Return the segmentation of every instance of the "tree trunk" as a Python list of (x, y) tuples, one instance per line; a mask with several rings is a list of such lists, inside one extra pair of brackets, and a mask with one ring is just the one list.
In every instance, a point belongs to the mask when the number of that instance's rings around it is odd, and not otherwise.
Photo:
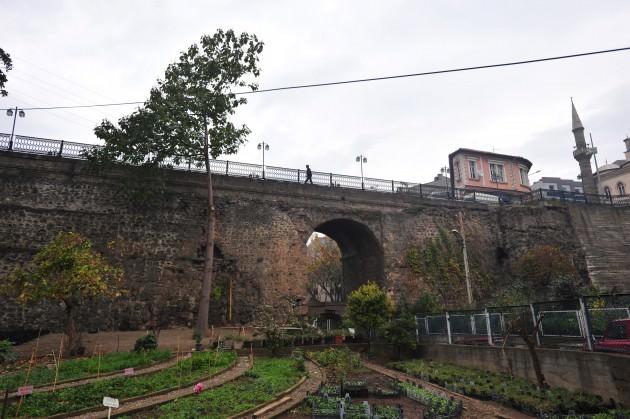
[(204, 131), (204, 156), (207, 175), (207, 207), (208, 214), (206, 232), (206, 249), (203, 278), (196, 329), (203, 335), (207, 335), (208, 331), (208, 324), (210, 297), (213, 279), (213, 262), (214, 240), (215, 216), (213, 202), (213, 194), (212, 177), (210, 168), (209, 147), (207, 120), (205, 120)]
[(83, 353), (84, 349), (81, 342), (81, 334), (77, 331), (74, 316), (74, 306), (66, 304), (66, 312), (65, 333), (68, 340), (68, 344), (66, 348), (66, 355), (69, 356), (79, 355)]

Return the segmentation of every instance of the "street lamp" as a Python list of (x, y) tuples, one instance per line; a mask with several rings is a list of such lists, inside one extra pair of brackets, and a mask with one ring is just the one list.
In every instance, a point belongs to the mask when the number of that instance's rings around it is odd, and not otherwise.
[(363, 167), (363, 163), (367, 163), (367, 158), (362, 155), (360, 155), (356, 157), (356, 162), (360, 162), (361, 172), (361, 180), (362, 190), (364, 190), (364, 182)]
[(262, 178), (265, 179), (265, 151), (268, 151), (270, 148), (268, 144), (263, 141), (263, 142), (258, 144), (257, 146), (258, 150), (262, 150), (262, 157), (263, 161), (262, 168)]
[(7, 109), (6, 114), (9, 117), (13, 117), (13, 124), (12, 129), (8, 150), (12, 150), (13, 141), (14, 137), (14, 133), (17, 115), (18, 116), (23, 119), (26, 115), (24, 111), (25, 110), (20, 109), (19, 110), (17, 106), (15, 109)]
[(468, 302), (469, 306), (472, 306), (473, 300), (470, 279), (469, 268), (466, 243), (465, 232), (463, 222), (463, 215), (461, 211), (459, 213), (459, 218), (460, 230), (455, 229), (451, 230), (452, 233), (459, 236), (462, 240), (463, 256), (464, 261), (465, 275), (467, 291)]

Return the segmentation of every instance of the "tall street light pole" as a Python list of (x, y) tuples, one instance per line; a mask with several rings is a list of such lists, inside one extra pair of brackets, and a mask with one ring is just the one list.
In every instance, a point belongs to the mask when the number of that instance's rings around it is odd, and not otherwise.
[(363, 167), (363, 163), (367, 163), (367, 158), (365, 157), (362, 154), (356, 157), (356, 162), (360, 162), (361, 172), (361, 182), (362, 190), (364, 190), (364, 182)]
[(265, 151), (268, 151), (270, 148), (268, 144), (263, 141), (257, 145), (258, 150), (262, 150), (262, 178), (265, 179)]
[(467, 249), (463, 219), (463, 215), (461, 211), (459, 213), (459, 218), (460, 230), (453, 229), (452, 232), (460, 237), (462, 241), (463, 256), (464, 262), (465, 275), (467, 291), (468, 302), (469, 306), (472, 306), (473, 302), (472, 292), (470, 280), (469, 266), (468, 262)]
[(7, 109), (6, 114), (9, 117), (13, 117), (13, 122), (11, 135), (9, 143), (8, 150), (11, 151), (13, 146), (14, 135), (15, 127), (17, 116), (21, 117), (19, 118), (24, 118), (26, 115), (24, 111), (25, 110), (20, 109), (17, 107), (13, 108), (15, 109)]

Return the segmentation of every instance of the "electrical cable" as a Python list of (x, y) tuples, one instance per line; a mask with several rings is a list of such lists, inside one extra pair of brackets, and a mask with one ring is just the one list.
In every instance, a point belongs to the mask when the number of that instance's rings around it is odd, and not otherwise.
[[(573, 54), (534, 59), (492, 64), (447, 69), (397, 75), (376, 77), (338, 81), (287, 86), (249, 91), (235, 92), (234, 95), (244, 95), (310, 88), (370, 82), (406, 78), (425, 76), (486, 69), (519, 65), (536, 63), (573, 58), (625, 51), (630, 50), (630, 46), (612, 49), (602, 50)], [(125, 102), (84, 105), (64, 106), (23, 108), (23, 110), (42, 110), (65, 109), (87, 108), (132, 105), (137, 105), (145, 103), (144, 101), (131, 101)], [(1, 110), (7, 110), (7, 108), (2, 108)]]

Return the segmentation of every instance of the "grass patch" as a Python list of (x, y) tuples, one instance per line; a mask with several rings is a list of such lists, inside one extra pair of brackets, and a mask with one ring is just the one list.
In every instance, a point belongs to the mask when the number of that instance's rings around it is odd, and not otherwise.
[(264, 358), (255, 360), (251, 373), (234, 381), (203, 392), (196, 396), (191, 396), (165, 404), (150, 412), (142, 412), (139, 417), (154, 417), (180, 419), (205, 418), (224, 418), (252, 408), (262, 403), (274, 400), (276, 395), (297, 382), (304, 373), (295, 369), (295, 360), (287, 358)]
[[(20, 410), (20, 414), (29, 417), (37, 417), (77, 411), (82, 409), (101, 406), (103, 396), (125, 399), (175, 387), (181, 382), (182, 386), (190, 385), (200, 378), (227, 368), (235, 359), (235, 354), (231, 352), (212, 352), (193, 353), (193, 357), (181, 361), (176, 365), (155, 373), (132, 377), (119, 377), (100, 381), (76, 387), (61, 389), (53, 393), (36, 393), (26, 398)], [(15, 416), (16, 403), (9, 407), (9, 416)]]
[(409, 360), (390, 364), (394, 368), (409, 374), (448, 388), (452, 390), (486, 400), (493, 399), (507, 406), (533, 414), (546, 413), (597, 413), (606, 410), (601, 397), (559, 388), (541, 389), (527, 380), (506, 375), (453, 365), (422, 360)]
[[(100, 370), (98, 357), (63, 360), (59, 369), (58, 381), (77, 379), (93, 375), (120, 371), (126, 368), (141, 368), (170, 359), (172, 355), (170, 351), (157, 350), (141, 353), (127, 352), (109, 353), (100, 357)], [(45, 365), (40, 365), (33, 368), (30, 373), (28, 385), (39, 386), (53, 383), (55, 376), (55, 367), (50, 368)], [(14, 390), (24, 385), (27, 371), (24, 367), (17, 371), (0, 376), (0, 389)]]

